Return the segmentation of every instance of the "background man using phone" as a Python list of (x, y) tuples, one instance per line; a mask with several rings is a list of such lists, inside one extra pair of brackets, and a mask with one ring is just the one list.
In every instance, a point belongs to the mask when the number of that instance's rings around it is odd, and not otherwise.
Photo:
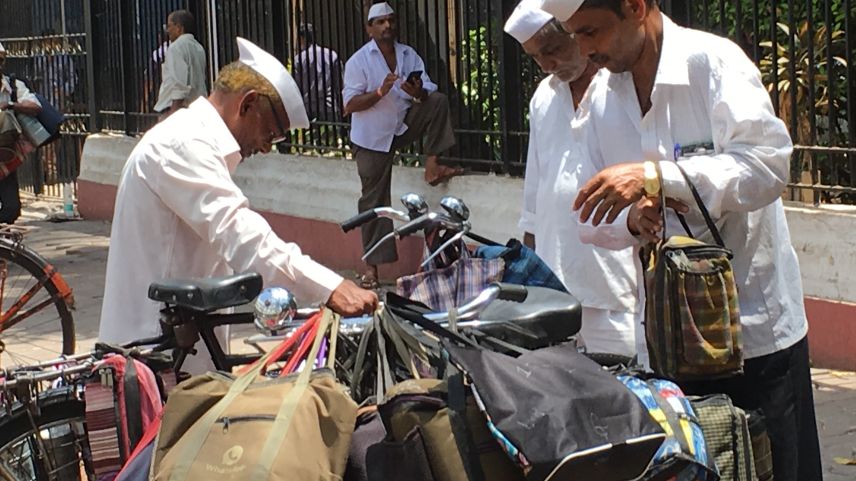
[[(343, 95), (345, 115), (352, 114), (351, 129), (352, 150), (362, 185), (362, 194), (358, 202), (359, 212), (381, 206), (389, 206), (391, 202), (391, 175), (393, 159), (396, 151), (423, 137), (426, 157), (425, 181), (433, 186), (461, 173), (461, 169), (440, 165), (437, 156), (455, 145), (448, 100), (426, 74), (423, 61), (413, 48), (397, 42), (397, 17), (390, 5), (384, 2), (372, 5), (367, 16), (366, 30), (371, 39), (346, 62)], [(394, 243), (387, 243), (367, 259), (367, 270), (363, 277), (363, 286), (367, 288), (377, 287), (377, 265), (397, 261), (397, 253)], [(390, 219), (377, 219), (361, 228), (363, 246), (366, 250), (393, 229)]]

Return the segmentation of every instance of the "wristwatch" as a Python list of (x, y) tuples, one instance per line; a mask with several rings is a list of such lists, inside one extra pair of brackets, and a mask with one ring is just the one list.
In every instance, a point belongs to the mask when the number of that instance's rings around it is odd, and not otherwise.
[(644, 169), (644, 176), (643, 187), (646, 197), (655, 197), (659, 195), (661, 186), (656, 164), (652, 161), (646, 161), (643, 163)]

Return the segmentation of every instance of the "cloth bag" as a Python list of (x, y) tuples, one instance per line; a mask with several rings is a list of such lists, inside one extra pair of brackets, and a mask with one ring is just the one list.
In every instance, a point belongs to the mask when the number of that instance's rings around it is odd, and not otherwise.
[[(731, 263), (732, 253), (726, 247), (699, 194), (680, 166), (676, 164), (686, 180), (698, 207), (716, 243), (709, 244), (694, 238), (683, 216), (678, 216), (688, 236), (667, 236), (664, 227), (662, 241), (644, 246), (640, 253), (643, 270), (646, 301), (645, 312), (645, 332), (651, 368), (658, 376), (680, 381), (726, 377), (742, 373), (743, 363), (742, 334), (736, 285)], [(665, 226), (665, 193), (661, 187), (660, 194)]]
[[(237, 377), (224, 373), (209, 373), (194, 377), (177, 386), (168, 399), (156, 445), (151, 480), (176, 481), (203, 479), (210, 481), (239, 479), (290, 480), (298, 479), (335, 480), (343, 476), (358, 407), (336, 380), (332, 371), (339, 317), (325, 310), (313, 329), (314, 339), (304, 367), (299, 373), (273, 379), (260, 375), (267, 363), (282, 350), (272, 350), (250, 369)], [(312, 366), (324, 342), (329, 343), (326, 368), (313, 371)], [(329, 341), (323, 341), (329, 330)]]
[(487, 350), (445, 343), (453, 363), (460, 366), (472, 382), (472, 390), (489, 417), (491, 429), (501, 434), (497, 439), (510, 444), (508, 452), (523, 468), (529, 481), (576, 479), (590, 479), (604, 481), (635, 479), (644, 473), (665, 438), (664, 432), (635, 396), (612, 375), (568, 344), (532, 351), (515, 358)]
[(721, 479), (732, 481), (757, 481), (752, 446), (752, 441), (749, 429), (747, 414), (741, 409), (733, 405), (730, 398), (724, 394), (713, 394), (713, 395), (689, 398), (699, 420), (709, 452), (715, 460)]
[(432, 269), (412, 275), (400, 277), (396, 284), (396, 293), (400, 295), (425, 304), (436, 311), (447, 311), (473, 298), (489, 285), (495, 282), (500, 282), (503, 278), (505, 267), (505, 260), (499, 257), (490, 259), (471, 257), (466, 247), (462, 245), (461, 252), (461, 257), (446, 267)]

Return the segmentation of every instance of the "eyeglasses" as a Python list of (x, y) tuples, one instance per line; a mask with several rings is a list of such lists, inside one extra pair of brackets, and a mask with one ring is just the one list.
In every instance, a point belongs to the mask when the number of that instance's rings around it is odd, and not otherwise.
[(275, 133), (271, 133), (270, 144), (278, 144), (285, 141), (287, 132), (285, 128), (283, 127), (283, 123), (280, 118), (274, 105), (270, 97), (266, 95), (262, 95), (267, 99), (270, 109), (274, 116), (279, 132), (278, 137)]

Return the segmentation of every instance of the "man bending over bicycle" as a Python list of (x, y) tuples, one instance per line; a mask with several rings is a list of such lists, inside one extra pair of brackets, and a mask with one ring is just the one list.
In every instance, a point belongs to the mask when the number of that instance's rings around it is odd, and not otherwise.
[[(146, 298), (149, 284), (160, 279), (216, 276), (251, 270), (262, 274), (265, 284), (285, 286), (306, 303), (324, 304), (342, 315), (357, 315), (374, 311), (378, 302), (376, 294), (362, 289), (301, 253), (299, 246), (281, 241), (261, 215), (251, 210), (247, 199), (230, 176), (245, 157), (271, 150), (271, 146), (282, 141), (288, 130), (310, 126), (299, 90), (283, 65), (274, 57), (245, 39), (237, 38), (241, 58), (221, 69), (210, 97), (197, 100), (148, 131), (133, 150), (122, 173), (114, 212), (99, 335), (101, 341), (120, 343), (159, 335), (159, 304)], [(184, 364), (191, 373), (201, 370), (206, 356), (200, 355)]]

